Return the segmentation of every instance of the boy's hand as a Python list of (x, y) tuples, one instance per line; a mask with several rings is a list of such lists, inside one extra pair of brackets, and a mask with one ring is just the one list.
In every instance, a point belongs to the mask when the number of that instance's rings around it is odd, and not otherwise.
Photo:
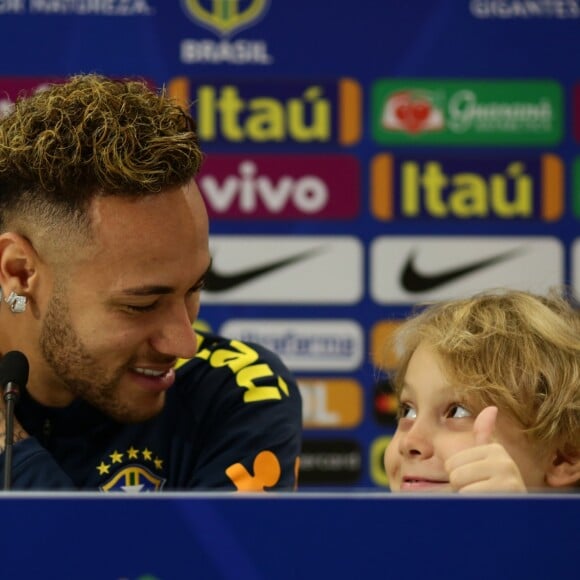
[(494, 433), (498, 410), (497, 407), (485, 407), (474, 420), (473, 429), (475, 443), (473, 447), (460, 451), (449, 458), (445, 464), (452, 489), (459, 492), (525, 492), (526, 488), (518, 468), (514, 461), (503, 446), (494, 440)]

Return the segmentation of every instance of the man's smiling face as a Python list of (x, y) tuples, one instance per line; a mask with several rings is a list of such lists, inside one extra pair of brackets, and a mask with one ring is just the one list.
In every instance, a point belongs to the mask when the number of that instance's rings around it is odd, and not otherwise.
[(93, 238), (88, 249), (81, 248), (79, 259), (69, 268), (64, 282), (46, 271), (46, 279), (56, 278), (42, 312), (37, 351), (30, 353), (31, 365), (30, 392), (44, 404), (62, 405), (79, 396), (119, 421), (133, 422), (146, 420), (162, 410), (166, 391), (174, 382), (173, 366), (177, 358), (191, 358), (196, 352), (196, 338), (191, 326), (199, 312), (199, 296), (205, 274), (210, 263), (207, 214), (197, 185), (192, 181), (187, 185), (137, 199), (108, 196), (94, 198), (89, 211), (93, 227)]

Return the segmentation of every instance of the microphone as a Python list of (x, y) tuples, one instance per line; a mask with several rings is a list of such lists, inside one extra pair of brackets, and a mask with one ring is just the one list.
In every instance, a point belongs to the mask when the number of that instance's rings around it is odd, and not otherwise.
[(6, 409), (5, 416), (5, 441), (4, 490), (9, 490), (11, 486), (12, 456), (12, 450), (14, 434), (14, 408), (20, 393), (20, 388), (25, 387), (28, 380), (29, 370), (29, 364), (25, 355), (19, 351), (10, 351), (3, 356), (0, 360), (0, 382), (3, 388), (3, 397)]

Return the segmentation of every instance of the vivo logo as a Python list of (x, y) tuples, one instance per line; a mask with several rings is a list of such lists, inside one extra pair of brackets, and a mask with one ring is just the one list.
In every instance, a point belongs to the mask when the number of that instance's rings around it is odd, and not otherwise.
[(298, 218), (349, 218), (359, 213), (360, 187), (360, 170), (358, 160), (351, 155), (244, 155), (209, 155), (197, 180), (211, 217), (264, 219), (279, 218), (287, 219)]
[(260, 201), (271, 213), (280, 213), (290, 203), (305, 213), (315, 213), (324, 208), (328, 201), (329, 193), (325, 183), (315, 176), (307, 176), (297, 179), (285, 175), (275, 182), (267, 176), (258, 176), (258, 167), (253, 161), (244, 161), (238, 167), (238, 176), (228, 176), (221, 185), (213, 176), (208, 176), (200, 180), (200, 184), (211, 206), (217, 211), (223, 212), (228, 210), (237, 198), (239, 209), (245, 213), (255, 212)]

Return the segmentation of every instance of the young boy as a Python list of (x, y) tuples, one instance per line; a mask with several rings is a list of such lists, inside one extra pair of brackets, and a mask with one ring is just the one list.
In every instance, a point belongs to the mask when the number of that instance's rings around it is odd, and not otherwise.
[(479, 294), (474, 297), (432, 305), (404, 323), (395, 336), (399, 364), (393, 378), (400, 405), (398, 427), (384, 456), (391, 491), (436, 492), (524, 492), (577, 486), (580, 479), (580, 316), (565, 299), (554, 295), (543, 297), (520, 291), (507, 290)]

